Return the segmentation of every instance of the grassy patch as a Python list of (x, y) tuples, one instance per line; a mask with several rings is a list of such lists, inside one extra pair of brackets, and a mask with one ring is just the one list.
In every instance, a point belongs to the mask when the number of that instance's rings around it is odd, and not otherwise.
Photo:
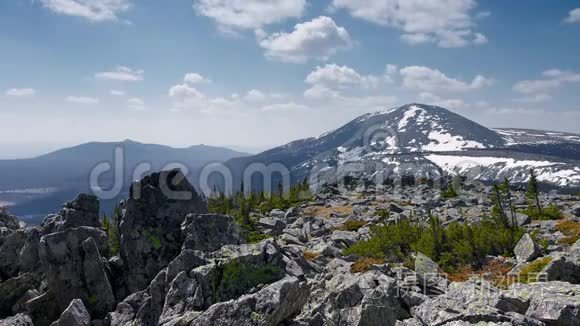
[(236, 298), (242, 295), (248, 290), (261, 284), (269, 284), (279, 280), (283, 277), (284, 273), (279, 266), (271, 265), (256, 265), (241, 263), (236, 261), (232, 261), (223, 265), (218, 268), (218, 274), (215, 278), (213, 284), (213, 302), (216, 303)]
[(364, 257), (359, 259), (351, 265), (350, 269), (351, 273), (363, 273), (369, 270), (372, 265), (377, 265), (384, 264), (384, 259), (381, 259)]
[(313, 251), (305, 250), (303, 254), (304, 258), (308, 261), (313, 261), (317, 259), (320, 255), (319, 253)]
[(556, 226), (556, 230), (562, 232), (566, 237), (560, 240), (559, 243), (568, 245), (572, 245), (580, 239), (580, 223), (571, 220), (562, 221), (558, 222)]
[(501, 262), (496, 260), (492, 260), (483, 265), (479, 270), (475, 270), (469, 265), (463, 265), (456, 268), (451, 272), (446, 275), (448, 279), (453, 282), (464, 282), (468, 280), (473, 276), (479, 277), (485, 279), (495, 286), (500, 288), (507, 289), (511, 282), (508, 273), (512, 270), (513, 266), (512, 264), (505, 262)]
[(352, 206), (348, 205), (346, 206), (327, 207), (323, 206), (311, 206), (306, 208), (304, 212), (307, 215), (318, 217), (328, 218), (332, 215), (336, 215), (345, 216), (352, 214), (353, 210)]
[(264, 234), (257, 231), (248, 231), (245, 236), (246, 240), (249, 244), (258, 243), (266, 239), (269, 239), (273, 237), (270, 235)]
[(366, 221), (356, 220), (350, 220), (335, 228), (337, 229), (335, 230), (346, 231), (357, 231), (361, 228), (366, 225)]
[(538, 277), (538, 274), (553, 260), (549, 257), (543, 257), (545, 258), (538, 259), (522, 267), (519, 273), (519, 279), (518, 277), (519, 282), (523, 283), (527, 283), (536, 282)]

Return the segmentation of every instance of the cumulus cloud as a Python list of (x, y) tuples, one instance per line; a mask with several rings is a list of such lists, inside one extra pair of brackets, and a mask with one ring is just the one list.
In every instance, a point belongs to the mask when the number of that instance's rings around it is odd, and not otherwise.
[(7, 96), (16, 97), (30, 97), (35, 95), (36, 94), (36, 90), (31, 88), (13, 88), (5, 91), (5, 95)]
[(569, 13), (568, 18), (567, 16), (564, 20), (564, 22), (569, 23), (579, 23), (580, 21), (580, 8), (576, 8), (572, 10)]
[(302, 15), (306, 7), (306, 0), (271, 0), (267, 1), (259, 0), (194, 0), (194, 9), (198, 15), (206, 16), (214, 20), (218, 26), (222, 31), (229, 32), (242, 29), (258, 29), (270, 24), (280, 22), (290, 17), (298, 18)]
[(457, 79), (449, 77), (439, 70), (423, 66), (409, 66), (401, 69), (400, 74), (402, 78), (402, 82), (404, 87), (409, 89), (428, 92), (439, 91), (461, 92), (477, 90), (489, 86), (493, 83), (492, 79), (479, 75), (473, 78), (472, 82), (467, 82)]
[(94, 76), (96, 79), (105, 80), (111, 80), (120, 81), (133, 82), (142, 81), (144, 78), (144, 70), (135, 70), (128, 67), (123, 66), (119, 66), (113, 71), (109, 71), (96, 73)]
[(328, 64), (324, 66), (319, 66), (306, 77), (305, 82), (309, 84), (317, 84), (330, 85), (339, 87), (354, 86), (365, 88), (376, 88), (381, 78), (376, 76), (368, 75), (362, 75), (353, 69), (347, 66), (339, 66), (335, 64)]
[(294, 62), (301, 63), (313, 58), (321, 60), (326, 60), (340, 50), (351, 48), (352, 42), (349, 33), (345, 28), (337, 25), (331, 17), (321, 16), (307, 22), (296, 24), (293, 31), (289, 33), (282, 32), (269, 35), (265, 35), (262, 33), (257, 33), (259, 45), (265, 50), (265, 56), (270, 59), (286, 62)]
[(170, 88), (169, 93), (169, 97), (179, 99), (188, 99), (195, 98), (200, 99), (205, 97), (205, 95), (195, 88), (187, 84), (180, 84), (174, 86)]
[(211, 81), (198, 73), (187, 73), (184, 78), (184, 82), (186, 83), (193, 84), (208, 83)]
[(131, 4), (129, 0), (40, 0), (41, 4), (48, 9), (58, 14), (70, 16), (74, 16), (83, 18), (93, 22), (114, 21), (118, 20), (118, 15), (126, 11), (130, 8)]
[(101, 101), (97, 98), (89, 97), (73, 96), (69, 96), (64, 99), (68, 102), (69, 102), (77, 104), (89, 105), (96, 104), (97, 104)]
[(551, 69), (543, 72), (542, 74), (544, 78), (535, 80), (525, 80), (517, 82), (513, 87), (513, 90), (519, 93), (528, 94), (537, 93), (541, 93), (561, 87), (563, 84), (580, 82), (580, 73), (576, 73), (571, 71), (565, 71), (557, 69)]
[(441, 47), (462, 47), (472, 43), (479, 44), (483, 41), (482, 35), (473, 31), (477, 15), (473, 16), (472, 13), (477, 5), (476, 0), (381, 0), (371, 1), (349, 0), (333, 0), (331, 8), (335, 10), (344, 9), (352, 16), (380, 25), (401, 29), (403, 41), (412, 44), (435, 43)]

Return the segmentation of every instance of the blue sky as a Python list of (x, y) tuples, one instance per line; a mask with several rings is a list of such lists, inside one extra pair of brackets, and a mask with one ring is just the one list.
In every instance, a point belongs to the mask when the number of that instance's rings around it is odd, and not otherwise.
[(361, 114), (413, 102), (441, 105), (489, 127), (521, 127), (580, 132), (580, 108), (578, 92), (580, 87), (580, 1), (548, 1), (402, 0), (243, 0), (12, 0), (0, 2), (0, 122), (0, 149), (5, 157), (14, 157), (93, 140), (110, 141), (127, 139), (180, 146), (202, 143), (260, 149), (328, 131)]

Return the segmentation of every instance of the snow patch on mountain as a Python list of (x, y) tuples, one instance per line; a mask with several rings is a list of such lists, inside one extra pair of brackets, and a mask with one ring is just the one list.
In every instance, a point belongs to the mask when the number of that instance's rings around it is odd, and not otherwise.
[(529, 172), (532, 168), (536, 174), (539, 181), (547, 182), (563, 186), (580, 183), (580, 168), (561, 162), (526, 160), (517, 160), (512, 158), (498, 157), (461, 156), (445, 155), (437, 155), (433, 154), (424, 157), (438, 166), (447, 173), (452, 174), (466, 174), (475, 179), (481, 179), (489, 181), (497, 181), (507, 177), (514, 182), (527, 182), (529, 179)]

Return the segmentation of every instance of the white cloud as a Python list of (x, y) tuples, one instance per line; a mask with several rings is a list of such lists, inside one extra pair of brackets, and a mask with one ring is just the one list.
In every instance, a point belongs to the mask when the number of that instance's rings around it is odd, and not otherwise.
[(184, 82), (186, 83), (193, 84), (207, 83), (211, 82), (210, 80), (201, 75), (197, 73), (187, 73), (184, 78)]
[(565, 18), (564, 22), (569, 23), (579, 23), (580, 21), (580, 8), (575, 8), (569, 12), (569, 14), (567, 18)]
[(259, 102), (263, 101), (267, 99), (267, 95), (260, 91), (255, 89), (252, 89), (246, 94), (245, 99), (247, 101), (255, 102)]
[(131, 98), (127, 100), (127, 105), (129, 108), (134, 110), (139, 111), (145, 110), (145, 102), (140, 98)]
[(459, 99), (445, 99), (438, 96), (434, 94), (428, 92), (424, 92), (419, 95), (423, 102), (429, 105), (433, 105), (441, 107), (448, 109), (461, 109), (467, 106), (463, 100)]
[(19, 97), (30, 97), (35, 95), (36, 94), (36, 90), (31, 88), (14, 88), (6, 91), (5, 94), (6, 96)]
[(552, 99), (552, 95), (542, 93), (538, 93), (530, 96), (525, 97), (517, 98), (513, 100), (514, 102), (525, 103), (538, 103), (548, 101)]
[(114, 21), (118, 20), (118, 15), (123, 12), (127, 11), (131, 5), (129, 0), (40, 0), (43, 6), (56, 13), (63, 15), (81, 17), (93, 22)]
[(134, 70), (128, 67), (122, 66), (118, 66), (114, 71), (100, 72), (95, 74), (95, 79), (106, 80), (111, 80), (133, 82), (142, 81), (144, 78), (144, 70)]
[(304, 97), (310, 99), (325, 99), (336, 98), (340, 96), (340, 94), (336, 91), (322, 85), (316, 84), (311, 87), (304, 92)]
[(126, 92), (124, 91), (115, 90), (111, 90), (110, 93), (111, 95), (116, 96), (126, 96)]
[(423, 66), (409, 66), (401, 69), (400, 74), (403, 80), (403, 86), (409, 89), (428, 92), (439, 91), (444, 91), (461, 92), (477, 90), (491, 85), (493, 80), (480, 75), (477, 75), (471, 82), (467, 82), (449, 77), (437, 69), (433, 69)]
[(170, 88), (169, 93), (169, 97), (174, 98), (180, 99), (191, 98), (203, 98), (206, 96), (205, 95), (193, 87), (189, 85), (185, 84), (179, 84), (181, 85), (176, 85)]
[(258, 29), (266, 25), (279, 22), (292, 17), (297, 18), (302, 15), (306, 7), (306, 0), (271, 0), (267, 1), (261, 0), (194, 0), (194, 9), (197, 14), (208, 17), (214, 20), (222, 31), (230, 32), (241, 29)]
[[(335, 86), (339, 87), (354, 86), (365, 88), (374, 88), (378, 86), (380, 78), (375, 76), (369, 75), (365, 76), (360, 74), (352, 68), (345, 66), (339, 66), (335, 64), (328, 64), (324, 66), (319, 66), (306, 77), (305, 82), (309, 84), (318, 84)], [(387, 70), (392, 68), (387, 67)]]
[(65, 98), (66, 101), (77, 104), (91, 105), (92, 104), (97, 104), (101, 101), (97, 98), (89, 97), (69, 96)]
[(286, 62), (291, 62), (302, 63), (312, 58), (322, 60), (326, 60), (340, 50), (349, 48), (353, 45), (348, 32), (345, 28), (337, 25), (332, 18), (322, 16), (313, 19), (312, 21), (296, 24), (293, 31), (289, 33), (282, 32), (269, 35), (263, 35), (263, 33), (257, 33), (259, 45), (265, 50), (265, 56), (270, 59)]
[(513, 87), (513, 90), (519, 93), (528, 94), (546, 92), (558, 88), (564, 84), (569, 83), (575, 83), (580, 82), (580, 73), (576, 73), (571, 71), (565, 71), (557, 69), (551, 69), (543, 72), (542, 75), (546, 78), (535, 80), (525, 80), (517, 82)]
[(488, 40), (486, 36), (480, 33), (476, 33), (475, 35), (474, 44), (480, 45), (487, 44), (488, 42)]
[(472, 29), (475, 25), (474, 21), (477, 16), (473, 17), (472, 12), (477, 5), (476, 0), (376, 0), (372, 1), (350, 0), (333, 0), (332, 9), (344, 9), (349, 12), (351, 16), (377, 24), (396, 28), (402, 31), (402, 39), (411, 44), (434, 43), (441, 47), (462, 47), (482, 40), (473, 34)]

